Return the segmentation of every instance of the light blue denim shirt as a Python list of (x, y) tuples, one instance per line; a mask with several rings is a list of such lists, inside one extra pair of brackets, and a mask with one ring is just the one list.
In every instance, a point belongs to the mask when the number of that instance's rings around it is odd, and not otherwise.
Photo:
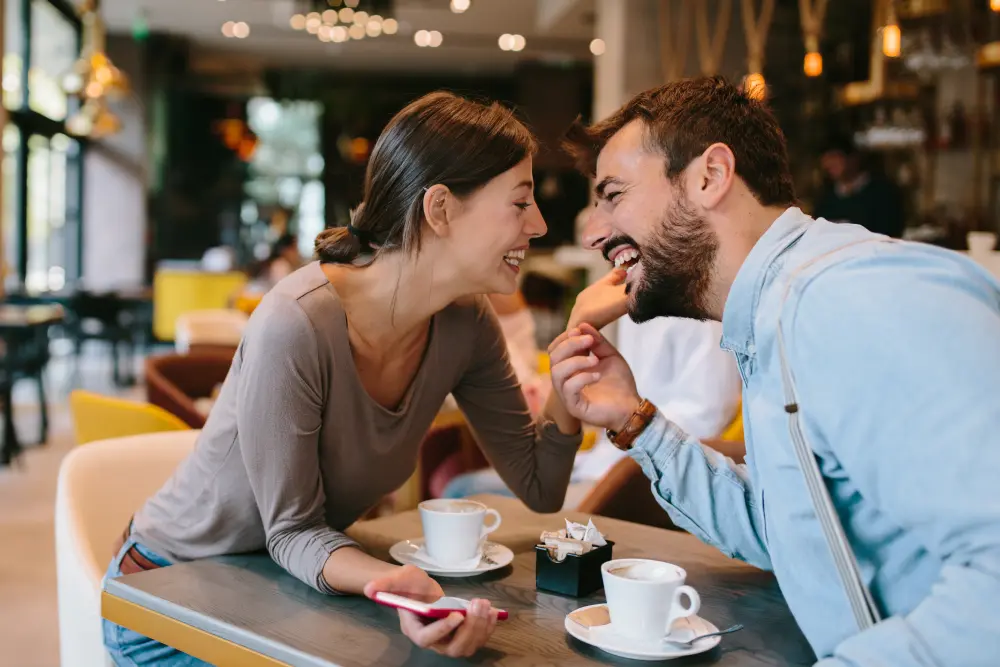
[[(969, 667), (1000, 665), (1000, 286), (988, 273), (962, 255), (926, 245), (888, 240), (856, 226), (813, 220), (794, 207), (783, 213), (755, 246), (737, 275), (724, 309), (722, 346), (735, 354), (742, 375), (747, 465), (739, 465), (695, 441), (659, 414), (638, 440), (632, 454), (653, 482), (654, 493), (676, 524), (730, 556), (775, 572), (789, 606), (824, 667), (958, 665)], [(858, 631), (794, 453), (789, 431), (775, 338), (780, 316), (806, 439), (813, 448), (863, 575), (885, 620), (865, 632)]]

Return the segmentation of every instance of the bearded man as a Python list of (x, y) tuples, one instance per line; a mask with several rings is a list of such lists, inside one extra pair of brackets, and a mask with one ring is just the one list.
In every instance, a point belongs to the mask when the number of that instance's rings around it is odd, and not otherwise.
[(1000, 286), (985, 271), (957, 253), (874, 234), (859, 226), (814, 219), (797, 209), (783, 135), (768, 108), (718, 78), (675, 82), (640, 94), (604, 122), (572, 130), (569, 138), (596, 181), (596, 203), (586, 229), (586, 242), (627, 273), (621, 288), (608, 281), (609, 296), (638, 323), (658, 316), (722, 320), (722, 346), (735, 356), (742, 377), (746, 465), (738, 465), (686, 434), (637, 393), (629, 366), (596, 328), (585, 324), (564, 333), (550, 347), (554, 387), (575, 417), (609, 430), (609, 438), (641, 464), (659, 501), (675, 523), (730, 556), (774, 572), (792, 612), (824, 667), (959, 665), (970, 667), (997, 665), (1000, 646)]

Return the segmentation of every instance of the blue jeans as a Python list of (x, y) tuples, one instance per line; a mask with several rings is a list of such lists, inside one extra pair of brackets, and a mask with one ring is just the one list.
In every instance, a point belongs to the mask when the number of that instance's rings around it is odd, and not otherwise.
[[(115, 665), (119, 667), (136, 667), (140, 666), (159, 667), (211, 667), (208, 663), (183, 653), (173, 648), (106, 620), (103, 620), (104, 643)], [(166, 566), (172, 564), (167, 560), (129, 539), (111, 562), (105, 576), (105, 580), (122, 576), (120, 566), (126, 552), (134, 546), (141, 555), (157, 565)]]
[(511, 497), (517, 497), (503, 481), (495, 469), (491, 468), (484, 469), (458, 475), (449, 481), (442, 492), (442, 498), (458, 499), (480, 494), (493, 494)]

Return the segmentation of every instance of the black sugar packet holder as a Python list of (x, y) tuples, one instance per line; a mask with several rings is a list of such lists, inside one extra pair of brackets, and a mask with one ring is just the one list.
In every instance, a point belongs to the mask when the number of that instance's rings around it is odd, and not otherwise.
[(583, 555), (568, 554), (562, 562), (554, 560), (545, 545), (536, 545), (536, 589), (572, 597), (584, 597), (603, 588), (602, 565), (612, 559), (613, 542), (609, 540), (604, 546), (595, 547)]

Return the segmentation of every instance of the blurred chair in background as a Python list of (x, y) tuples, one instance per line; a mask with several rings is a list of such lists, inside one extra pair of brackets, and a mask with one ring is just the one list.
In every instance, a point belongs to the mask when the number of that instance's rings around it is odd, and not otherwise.
[(233, 352), (224, 350), (196, 351), (187, 354), (165, 354), (147, 358), (145, 366), (147, 399), (150, 404), (160, 407), (183, 420), (191, 428), (203, 428), (219, 387), (225, 380), (233, 359)]
[(185, 353), (195, 351), (221, 351), (228, 352), (231, 358), (240, 341), (248, 319), (246, 313), (233, 309), (208, 309), (188, 312), (178, 316), (175, 326), (175, 346), (178, 353)]
[(179, 418), (163, 409), (153, 405), (114, 398), (80, 390), (76, 390), (71, 393), (69, 401), (74, 427), (74, 434), (78, 445), (104, 439), (156, 432), (169, 431), (188, 430), (189, 426)]
[(97, 442), (70, 451), (62, 460), (57, 486), (55, 514), (55, 538), (61, 667), (94, 667), (112, 665), (104, 646), (101, 613), (101, 589), (103, 577), (113, 556), (112, 549), (133, 511), (162, 486), (180, 462), (192, 451), (198, 431), (140, 435)]

